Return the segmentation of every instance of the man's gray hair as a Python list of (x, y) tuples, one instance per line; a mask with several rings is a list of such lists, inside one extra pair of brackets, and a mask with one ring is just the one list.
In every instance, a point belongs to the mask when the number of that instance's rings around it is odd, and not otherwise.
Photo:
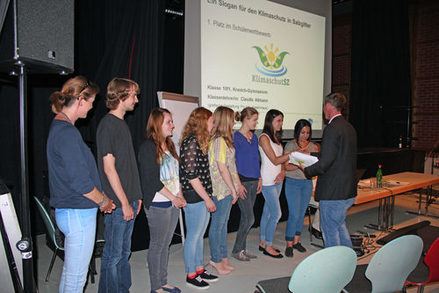
[(341, 112), (345, 109), (346, 103), (347, 101), (345, 96), (341, 93), (332, 93), (328, 95), (327, 95), (324, 100), (324, 104), (325, 106), (328, 102), (329, 103), (335, 108), (339, 111)]

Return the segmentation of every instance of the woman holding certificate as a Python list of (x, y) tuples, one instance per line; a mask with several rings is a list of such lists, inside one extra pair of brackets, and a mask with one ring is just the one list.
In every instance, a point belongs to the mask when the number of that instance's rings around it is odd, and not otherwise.
[[(293, 249), (296, 249), (300, 252), (304, 252), (307, 250), (300, 244), (300, 237), (303, 225), (305, 212), (311, 197), (313, 187), (312, 180), (308, 180), (298, 166), (291, 164), (288, 160), (285, 164), (286, 175), (285, 188), (285, 193), (287, 201), (289, 213), (285, 235), (286, 245), (285, 255), (288, 257), (293, 257)], [(294, 139), (285, 145), (284, 153), (291, 153), (291, 151), (307, 152), (308, 153), (318, 151), (318, 147), (310, 141), (312, 131), (310, 122), (304, 119), (299, 119), (296, 124), (294, 131)]]

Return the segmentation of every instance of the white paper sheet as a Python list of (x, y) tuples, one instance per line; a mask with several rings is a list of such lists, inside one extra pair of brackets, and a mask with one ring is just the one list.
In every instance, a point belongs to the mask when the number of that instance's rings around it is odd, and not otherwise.
[(292, 152), (289, 157), (290, 157), (290, 161), (289, 162), (295, 165), (297, 165), (301, 164), (306, 167), (307, 167), (314, 164), (314, 163), (318, 162), (318, 158), (314, 156), (309, 155), (298, 152)]

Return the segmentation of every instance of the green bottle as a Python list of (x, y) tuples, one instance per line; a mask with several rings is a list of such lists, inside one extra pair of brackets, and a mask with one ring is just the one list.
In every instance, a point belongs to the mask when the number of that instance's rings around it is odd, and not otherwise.
[(383, 186), (382, 178), (383, 176), (381, 166), (382, 168), (382, 165), (378, 165), (378, 169), (376, 175), (377, 188), (382, 188)]

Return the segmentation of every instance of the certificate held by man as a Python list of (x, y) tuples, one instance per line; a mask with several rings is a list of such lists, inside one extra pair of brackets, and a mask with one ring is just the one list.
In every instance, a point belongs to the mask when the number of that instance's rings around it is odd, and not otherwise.
[(289, 157), (290, 157), (290, 160), (289, 161), (291, 164), (298, 165), (302, 164), (305, 167), (307, 167), (314, 164), (314, 163), (318, 162), (318, 158), (314, 156), (309, 155), (299, 152), (292, 152)]

